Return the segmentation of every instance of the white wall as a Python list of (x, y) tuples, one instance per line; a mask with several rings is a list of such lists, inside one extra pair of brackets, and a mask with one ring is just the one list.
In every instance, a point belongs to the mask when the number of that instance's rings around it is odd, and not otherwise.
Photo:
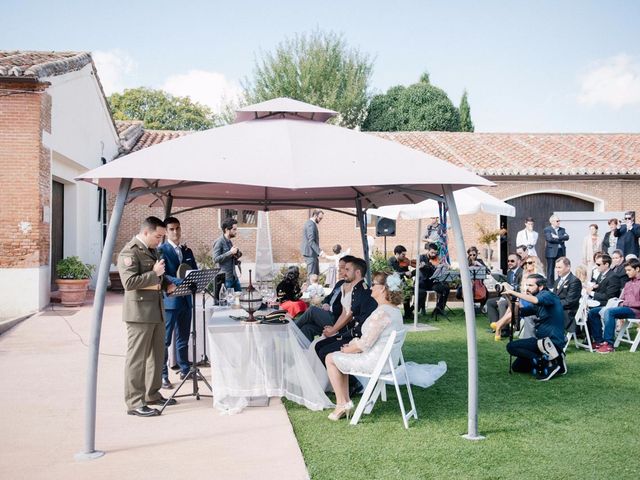
[(2, 297), (11, 301), (3, 301), (0, 305), (0, 317), (12, 318), (35, 312), (45, 307), (49, 302), (49, 294), (50, 272), (48, 264), (35, 268), (0, 268), (0, 285), (2, 285)]
[[(584, 238), (590, 233), (589, 225), (594, 224), (598, 225), (598, 232), (601, 240), (609, 229), (607, 222), (610, 218), (615, 218), (619, 219), (624, 218), (624, 212), (574, 212), (553, 212), (561, 219), (561, 225), (566, 231), (570, 238), (566, 243), (567, 257), (571, 260), (572, 271), (575, 271), (575, 267), (582, 263), (582, 250)], [(540, 231), (541, 237), (538, 242), (542, 248), (537, 250), (544, 256), (544, 248), (546, 244), (544, 238), (544, 234)], [(544, 227), (549, 226), (548, 222)]]

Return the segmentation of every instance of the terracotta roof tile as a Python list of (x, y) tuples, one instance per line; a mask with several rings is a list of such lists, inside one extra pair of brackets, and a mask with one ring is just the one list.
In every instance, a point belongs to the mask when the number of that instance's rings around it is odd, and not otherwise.
[(537, 134), (515, 133), (470, 133), (448, 132), (375, 132), (373, 134), (431, 154), (457, 165), (465, 167), (481, 175), (492, 176), (533, 175), (598, 175), (603, 174), (640, 175), (640, 134)]
[(91, 62), (91, 57), (89, 52), (51, 52), (29, 51), (0, 51), (0, 77), (25, 77), (38, 78), (61, 75), (70, 72), (79, 70)]

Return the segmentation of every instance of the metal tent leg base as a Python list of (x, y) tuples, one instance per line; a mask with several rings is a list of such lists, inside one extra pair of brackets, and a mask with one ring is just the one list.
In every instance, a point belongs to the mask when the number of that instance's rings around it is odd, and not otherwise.
[(95, 450), (91, 452), (81, 452), (74, 455), (74, 459), (77, 461), (86, 461), (96, 459), (101, 457), (105, 455), (104, 451)]
[(473, 441), (480, 441), (486, 439), (486, 437), (481, 435), (477, 435), (465, 434), (460, 436), (462, 437), (462, 438)]

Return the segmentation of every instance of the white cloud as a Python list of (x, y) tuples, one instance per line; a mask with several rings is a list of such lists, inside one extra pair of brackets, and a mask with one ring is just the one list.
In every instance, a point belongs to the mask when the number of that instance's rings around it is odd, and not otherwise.
[(640, 104), (640, 61), (626, 54), (620, 54), (596, 63), (591, 69), (581, 76), (581, 90), (577, 98), (580, 104), (591, 106), (601, 104), (618, 109), (627, 105)]
[(229, 80), (221, 73), (198, 70), (192, 70), (184, 74), (178, 74), (170, 76), (160, 88), (176, 96), (188, 96), (195, 101), (209, 106), (214, 112), (219, 113), (223, 105), (228, 101), (237, 100), (241, 95), (241, 90), (239, 86)]
[(126, 52), (118, 49), (107, 51), (94, 51), (92, 54), (100, 80), (106, 95), (122, 91), (127, 85), (127, 75), (131, 74), (137, 67), (136, 61)]

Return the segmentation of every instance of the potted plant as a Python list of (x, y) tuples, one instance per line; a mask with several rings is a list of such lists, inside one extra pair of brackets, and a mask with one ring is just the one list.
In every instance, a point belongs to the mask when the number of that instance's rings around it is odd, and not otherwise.
[(76, 255), (71, 257), (67, 257), (58, 262), (56, 266), (56, 271), (57, 277), (56, 284), (58, 285), (62, 305), (67, 306), (79, 306), (83, 304), (85, 299), (90, 278), (96, 266), (83, 263)]
[(479, 243), (485, 246), (484, 251), (484, 258), (488, 261), (492, 260), (493, 251), (491, 245), (500, 237), (501, 231), (499, 230), (491, 230), (487, 229), (484, 225), (477, 223), (477, 227), (480, 233), (478, 240)]

